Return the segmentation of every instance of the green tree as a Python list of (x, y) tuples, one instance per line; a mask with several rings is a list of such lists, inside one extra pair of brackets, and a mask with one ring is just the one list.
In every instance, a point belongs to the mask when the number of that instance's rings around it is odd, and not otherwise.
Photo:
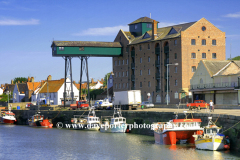
[(21, 83), (27, 82), (28, 79), (24, 77), (16, 77), (13, 82), (15, 84), (19, 81)]
[(231, 59), (233, 60), (240, 60), (240, 56), (238, 56), (233, 58)]
[(110, 72), (106, 74), (104, 78), (103, 87), (107, 86), (107, 80), (109, 77), (111, 73), (112, 72)]
[(8, 100), (8, 95), (4, 93), (5, 94), (0, 95), (0, 101), (3, 102), (7, 102)]

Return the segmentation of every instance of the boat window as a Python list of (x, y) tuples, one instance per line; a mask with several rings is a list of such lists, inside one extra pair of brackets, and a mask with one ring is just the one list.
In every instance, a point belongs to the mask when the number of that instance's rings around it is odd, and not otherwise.
[(122, 121), (122, 118), (119, 118), (119, 121)]
[(111, 123), (114, 123), (114, 119), (111, 119)]
[(93, 118), (89, 118), (89, 121), (93, 120), (91, 119)]
[(212, 133), (210, 131), (210, 129), (206, 129), (206, 133), (208, 134)]
[(116, 119), (115, 118), (115, 122), (118, 122), (120, 120)]
[(216, 134), (217, 132), (217, 128), (213, 128), (212, 130), (213, 131), (211, 132)]
[(123, 118), (123, 122), (126, 122), (126, 120), (127, 119)]

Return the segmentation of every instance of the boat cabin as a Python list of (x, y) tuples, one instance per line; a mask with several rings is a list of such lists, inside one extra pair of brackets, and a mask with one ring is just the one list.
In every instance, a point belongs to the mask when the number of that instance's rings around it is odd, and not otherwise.
[(122, 117), (117, 117), (115, 118), (111, 118), (111, 124), (119, 124), (126, 123), (126, 118)]
[(219, 132), (221, 128), (217, 127), (218, 126), (214, 126), (212, 127), (208, 127), (204, 128), (204, 133), (209, 135), (213, 135), (219, 133)]
[(99, 123), (99, 117), (95, 117), (91, 116), (86, 118), (88, 123)]
[(42, 115), (33, 115), (32, 117), (32, 121), (35, 122), (41, 120), (45, 119), (44, 118), (44, 116)]

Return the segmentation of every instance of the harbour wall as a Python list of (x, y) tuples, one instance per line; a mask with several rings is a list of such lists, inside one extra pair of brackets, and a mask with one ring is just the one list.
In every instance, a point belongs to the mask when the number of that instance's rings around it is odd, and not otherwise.
[[(214, 123), (215, 121), (217, 126), (221, 126), (223, 130), (223, 134), (230, 136), (231, 145), (231, 149), (240, 151), (240, 122), (240, 116), (227, 115), (223, 114), (219, 114), (197, 113), (187, 113), (188, 118), (198, 118), (202, 120), (202, 126), (207, 125), (208, 121), (208, 117), (211, 116)], [(138, 127), (145, 126), (143, 125), (151, 124), (154, 122), (166, 122), (176, 117), (176, 114), (173, 112), (167, 112), (145, 111), (122, 111), (122, 116), (126, 118), (128, 124), (138, 124)], [(87, 116), (88, 111), (41, 111), (41, 113), (46, 118), (47, 117), (51, 119), (55, 127), (58, 122), (62, 122), (64, 124), (71, 124), (71, 119), (76, 115), (80, 115)], [(17, 120), (17, 124), (22, 125), (27, 125), (29, 118), (37, 112), (33, 110), (12, 110), (16, 115)], [(130, 133), (145, 135), (153, 136), (153, 131), (149, 128), (131, 128)], [(113, 116), (113, 110), (104, 110), (102, 111), (96, 111), (96, 115), (100, 118), (104, 116)], [(178, 119), (182, 119), (186, 116), (182, 113), (178, 113)]]

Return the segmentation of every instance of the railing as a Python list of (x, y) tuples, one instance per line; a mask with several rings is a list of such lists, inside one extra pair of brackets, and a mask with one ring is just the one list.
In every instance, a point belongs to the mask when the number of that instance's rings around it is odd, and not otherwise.
[(131, 69), (134, 69), (135, 67), (135, 63), (131, 63)]
[(160, 79), (160, 73), (156, 73), (155, 75), (156, 79)]
[(155, 48), (155, 54), (160, 54), (160, 48)]
[(135, 57), (135, 51), (131, 51), (131, 56), (134, 57)]
[(160, 86), (156, 86), (156, 92), (160, 92)]
[(190, 85), (189, 88), (191, 90), (201, 89), (205, 89), (220, 88), (237, 88), (239, 87), (238, 82), (224, 82), (220, 83), (212, 83), (204, 84)]
[(166, 80), (168, 75), (169, 78), (169, 73), (167, 74), (167, 72), (164, 73), (165, 78)]
[(131, 75), (131, 81), (135, 81), (135, 75)]
[(160, 60), (156, 60), (155, 62), (155, 66), (160, 66)]
[(164, 60), (164, 64), (166, 67), (168, 63), (169, 65), (169, 58), (168, 58)]
[(164, 53), (169, 53), (169, 46), (165, 46), (164, 49)]
[[(165, 87), (165, 92), (167, 92), (167, 84)], [(170, 91), (170, 86), (168, 86), (168, 91)]]

